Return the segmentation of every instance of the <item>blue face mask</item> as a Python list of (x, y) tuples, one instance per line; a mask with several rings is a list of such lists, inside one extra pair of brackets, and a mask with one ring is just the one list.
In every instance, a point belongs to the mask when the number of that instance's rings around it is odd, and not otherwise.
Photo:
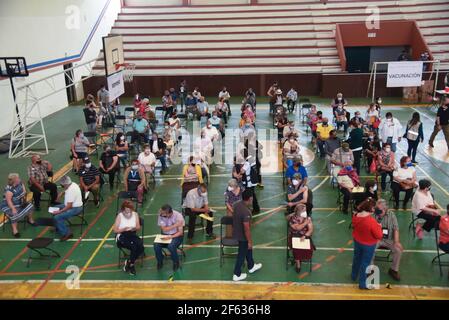
[(413, 167), (413, 163), (411, 162), (409, 162), (405, 165), (407, 165), (407, 167)]
[(352, 166), (345, 166), (345, 169), (348, 171), (352, 171)]

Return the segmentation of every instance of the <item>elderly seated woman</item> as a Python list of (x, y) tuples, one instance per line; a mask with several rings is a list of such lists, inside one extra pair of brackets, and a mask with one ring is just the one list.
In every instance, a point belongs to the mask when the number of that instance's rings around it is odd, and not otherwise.
[(136, 192), (137, 194), (138, 203), (141, 204), (143, 203), (143, 196), (146, 186), (146, 178), (144, 170), (140, 165), (138, 159), (133, 159), (130, 166), (126, 169), (124, 173), (124, 177), (123, 182), (124, 180), (125, 191)]
[(202, 172), (201, 161), (193, 156), (190, 156), (187, 164), (184, 165), (182, 172), (181, 182), (182, 194), (182, 200), (184, 199), (188, 191), (195, 188), (200, 184), (203, 183), (203, 176)]
[(403, 209), (406, 209), (408, 201), (412, 198), (414, 188), (418, 186), (417, 180), (416, 171), (410, 157), (404, 155), (400, 160), (400, 165), (393, 173), (393, 180), (391, 184), (391, 188), (393, 192), (393, 197), (395, 201), (395, 209), (397, 210), (399, 207), (399, 196), (401, 191), (405, 191), (405, 195), (403, 203)]
[(412, 204), (412, 211), (417, 221), (415, 229), (416, 235), (418, 239), (422, 240), (424, 235), (423, 230), (430, 232), (439, 221), (440, 217), (440, 211), (435, 202), (433, 196), (430, 191), (431, 187), (431, 183), (428, 179), (423, 179), (419, 181), (419, 189), (415, 193), (413, 197)]
[(8, 174), (8, 181), (7, 185), (4, 190), (3, 200), (1, 203), (1, 209), (3, 213), (7, 216), (11, 223), (14, 238), (19, 238), (20, 236), (17, 223), (21, 220), (26, 217), (28, 218), (28, 223), (34, 226), (36, 225), (34, 221), (32, 216), (34, 209), (32, 204), (26, 202), (26, 190), (25, 186), (20, 179), (19, 174), (15, 173)]
[[(296, 272), (299, 273), (301, 272), (301, 262), (310, 260), (312, 258), (314, 247), (311, 237), (313, 233), (314, 229), (313, 224), (311, 218), (307, 216), (307, 212), (305, 204), (299, 204), (295, 209), (294, 213), (291, 214), (286, 217), (289, 225), (288, 230), (288, 245), (292, 250), (296, 265)], [(309, 248), (301, 248), (301, 249), (293, 247), (293, 238), (299, 238), (301, 242), (307, 239), (311, 242)]]
[(338, 187), (340, 191), (343, 195), (343, 205), (342, 209), (343, 213), (347, 214), (348, 212), (349, 203), (353, 189), (356, 187), (360, 186), (360, 180), (358, 175), (356, 171), (352, 166), (352, 161), (347, 161), (343, 164), (345, 165), (339, 172), (337, 177)]
[(293, 133), (292, 133), (288, 136), (288, 140), (286, 140), (283, 146), (283, 162), (284, 168), (287, 168), (293, 165), (293, 159), (300, 157), (300, 146)]
[(304, 185), (304, 181), (300, 173), (295, 173), (289, 183), (287, 191), (287, 197), (288, 201), (287, 206), (287, 212), (288, 214), (292, 213), (297, 205), (302, 204), (308, 204), (308, 187)]

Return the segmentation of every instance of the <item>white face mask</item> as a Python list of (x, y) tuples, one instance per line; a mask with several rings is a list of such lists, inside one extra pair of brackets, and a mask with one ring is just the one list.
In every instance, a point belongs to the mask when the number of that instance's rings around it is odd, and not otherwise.
[(391, 152), (391, 148), (385, 148), (385, 150), (387, 153)]
[(228, 191), (231, 192), (235, 189), (234, 188), (230, 186), (228, 186)]
[(122, 135), (120, 138), (121, 141), (124, 141), (125, 139), (124, 135), (123, 137)]
[(207, 197), (208, 193), (206, 192), (202, 193), (201, 194), (202, 197)]
[(377, 185), (375, 185), (374, 184), (373, 189), (374, 192), (377, 191)]
[(295, 179), (293, 179), (292, 182), (293, 185), (295, 186), (299, 185), (299, 181)]
[(92, 164), (90, 163), (86, 163), (85, 166), (87, 169), (91, 168)]
[(169, 126), (165, 126), (165, 129), (169, 129)]
[(132, 170), (137, 170), (138, 169), (138, 165), (133, 165), (131, 166)]
[(150, 150), (147, 149), (143, 152), (147, 155), (151, 154), (150, 153)]
[(307, 212), (305, 211), (300, 213), (300, 217), (305, 218), (307, 218)]

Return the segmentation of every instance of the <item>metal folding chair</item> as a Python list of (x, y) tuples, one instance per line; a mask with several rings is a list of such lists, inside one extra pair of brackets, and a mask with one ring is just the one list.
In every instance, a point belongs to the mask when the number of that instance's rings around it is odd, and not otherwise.
[(238, 244), (238, 240), (226, 236), (224, 232), (226, 228), (222, 227), (224, 226), (233, 225), (233, 217), (231, 216), (223, 216), (220, 221), (220, 267), (223, 265), (225, 256), (236, 256), (238, 252), (229, 253), (225, 253), (225, 247), (234, 248), (238, 248), (239, 242)]
[[(52, 258), (59, 258), (60, 254), (49, 246), (54, 242), (54, 238), (45, 237), (40, 238), (35, 238), (28, 242), (26, 246), (29, 250), (29, 253), (27, 261), (27, 269), (31, 262), (36, 259), (48, 261), (48, 269), (51, 266)], [(44, 227), (55, 227), (55, 222), (53, 218), (40, 218), (36, 220), (36, 225)], [(33, 253), (37, 253), (39, 255), (33, 257)]]
[(440, 275), (441, 276), (443, 276), (442, 270), (442, 266), (449, 266), (449, 262), (446, 261), (442, 262), (440, 257), (444, 256), (449, 255), (449, 253), (447, 252), (441, 252), (441, 250), (439, 246), (439, 230), (440, 232), (439, 225), (439, 219), (438, 219), (435, 224), (434, 228), (435, 234), (435, 245), (436, 243), (437, 256), (434, 257), (431, 262), (433, 264), (437, 263), (439, 267)]

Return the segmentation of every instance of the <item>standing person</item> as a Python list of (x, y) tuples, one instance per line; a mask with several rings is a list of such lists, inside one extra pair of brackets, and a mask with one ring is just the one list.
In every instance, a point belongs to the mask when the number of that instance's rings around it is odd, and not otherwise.
[(296, 104), (298, 99), (298, 94), (296, 90), (292, 87), (287, 93), (287, 108), (289, 112), (293, 112), (295, 109)]
[(243, 164), (241, 168), (242, 179), (243, 187), (251, 193), (252, 205), (252, 214), (254, 215), (260, 213), (260, 208), (255, 191), (255, 187), (256, 187), (258, 182), (257, 177), (256, 161), (253, 156), (248, 156)]
[(263, 267), (261, 263), (254, 263), (253, 256), (253, 242), (250, 229), (251, 213), (249, 207), (253, 201), (252, 196), (253, 193), (249, 190), (245, 190), (242, 194), (242, 200), (233, 204), (233, 238), (237, 240), (239, 244), (237, 258), (234, 269), (233, 281), (241, 281), (247, 279), (247, 274), (241, 272), (241, 271), (245, 258), (247, 262), (248, 272), (252, 274)]
[(278, 84), (277, 82), (274, 82), (270, 87), (267, 92), (267, 94), (269, 101), (270, 109), (270, 113), (273, 113), (274, 110), (274, 106), (276, 102), (276, 91), (279, 89)]
[(441, 130), (442, 130), (448, 147), (448, 153), (449, 151), (449, 96), (446, 96), (444, 101), (443, 103), (439, 108), (437, 112), (437, 117), (436, 117), (434, 129), (429, 140), (429, 146), (434, 149), (434, 145), (433, 143), (436, 136), (439, 132)]
[(226, 104), (228, 108), (228, 115), (231, 116), (230, 101), (230, 97), (231, 99), (230, 93), (228, 92), (226, 87), (224, 86), (222, 90), (221, 92), (220, 90), (218, 97), (219, 99), (223, 98), (224, 103)]
[(87, 132), (96, 132), (97, 116), (97, 115), (94, 102), (90, 100), (86, 100), (86, 106), (83, 110), (84, 115), (87, 127)]
[[(101, 109), (108, 110), (109, 104), (110, 103), (109, 98), (109, 93), (107, 89), (106, 91), (106, 86), (103, 84), (102, 84), (97, 92), (97, 105), (99, 105), (101, 111)], [(101, 125), (101, 121), (99, 124)]]
[(360, 162), (363, 150), (363, 132), (362, 125), (356, 121), (352, 121), (350, 125), (352, 129), (350, 132), (349, 137), (349, 146), (353, 153), (354, 161), (354, 166), (358, 174), (360, 175)]
[(130, 253), (129, 259), (126, 260), (123, 270), (132, 275), (136, 275), (135, 262), (144, 252), (143, 240), (137, 235), (137, 231), (141, 230), (140, 219), (133, 205), (130, 201), (124, 201), (119, 212), (116, 217), (114, 227), (114, 232), (117, 234), (116, 239), (117, 246), (128, 249)]
[(393, 152), (396, 152), (396, 144), (401, 141), (401, 137), (402, 127), (398, 119), (394, 118), (391, 112), (387, 112), (384, 119), (381, 122), (379, 126), (379, 136), (383, 144), (389, 143)]
[(184, 109), (185, 102), (187, 95), (187, 84), (186, 80), (184, 80), (180, 83), (179, 90), (179, 95), (181, 106), (181, 112), (183, 112), (183, 107)]
[(399, 267), (400, 263), (401, 256), (404, 249), (400, 242), (399, 227), (398, 222), (396, 216), (393, 211), (388, 209), (387, 201), (383, 199), (377, 200), (375, 211), (375, 217), (377, 222), (381, 224), (383, 232), (383, 236), (382, 240), (378, 243), (377, 248), (385, 248), (391, 250), (393, 258), (392, 264), (390, 269), (389, 269), (388, 273), (395, 281), (400, 281)]
[(414, 112), (411, 120), (407, 124), (406, 131), (403, 137), (407, 139), (408, 145), (407, 155), (412, 158), (412, 163), (417, 164), (416, 159), (416, 155), (419, 143), (424, 141), (423, 126), (422, 122), (420, 120), (420, 115), (418, 112)]
[[(232, 179), (228, 181), (228, 186), (224, 194), (225, 198), (226, 211), (226, 215), (231, 217), (233, 216), (234, 210), (233, 205), (238, 201), (242, 200), (242, 194), (244, 190), (242, 186), (240, 185), (236, 179)], [(226, 237), (232, 238), (232, 226), (228, 225), (226, 227)]]
[(367, 269), (374, 256), (375, 250), (378, 242), (382, 239), (383, 235), (381, 224), (378, 223), (372, 216), (375, 210), (376, 203), (372, 198), (368, 198), (357, 207), (357, 211), (352, 218), (354, 247), (354, 251), (351, 277), (354, 282), (359, 278), (359, 289), (371, 289), (366, 285), (367, 273)]
[(165, 112), (164, 117), (164, 122), (170, 116), (173, 111), (174, 107), (174, 102), (171, 95), (170, 94), (169, 90), (165, 90), (164, 92), (164, 96), (162, 98), (162, 105)]

